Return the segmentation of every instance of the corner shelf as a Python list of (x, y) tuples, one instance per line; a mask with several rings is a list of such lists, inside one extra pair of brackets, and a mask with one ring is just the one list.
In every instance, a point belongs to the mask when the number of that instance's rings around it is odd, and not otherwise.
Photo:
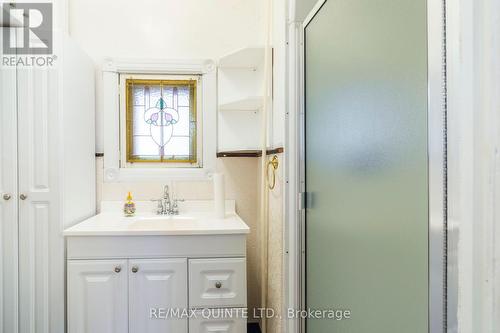
[(261, 67), (264, 60), (264, 47), (245, 47), (247, 48), (242, 48), (228, 54), (219, 59), (219, 63), (218, 64), (220, 69), (248, 69), (256, 71), (260, 67)]
[(264, 55), (265, 48), (252, 46), (236, 50), (222, 57), (218, 61), (218, 148), (218, 157), (254, 157), (260, 154), (260, 147), (262, 120), (261, 122), (263, 102), (263, 91), (264, 75), (263, 71)]
[(252, 96), (224, 103), (219, 105), (219, 111), (256, 111), (262, 109), (262, 100), (263, 100), (262, 96)]

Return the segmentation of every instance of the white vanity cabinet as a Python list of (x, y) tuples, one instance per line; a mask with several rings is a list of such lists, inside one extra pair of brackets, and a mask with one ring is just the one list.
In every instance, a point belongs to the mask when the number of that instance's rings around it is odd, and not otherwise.
[[(189, 332), (204, 333), (215, 332), (246, 333), (246, 309), (247, 305), (246, 278), (246, 228), (227, 234), (206, 234), (197, 229), (194, 234), (177, 231), (173, 235), (164, 230), (156, 234), (150, 230), (144, 234), (132, 228), (129, 233), (98, 235), (88, 232), (89, 226), (79, 236), (78, 226), (67, 231), (67, 261), (68, 333), (185, 333)], [(233, 224), (226, 218), (228, 227)], [(178, 313), (172, 316), (171, 310)]]
[(187, 305), (187, 264), (186, 259), (139, 259), (137, 260), (69, 260), (68, 265), (68, 314), (69, 332), (77, 333), (92, 332), (100, 332), (119, 333), (123, 332), (136, 333), (163, 332), (187, 332), (188, 319), (150, 318), (152, 312), (161, 309), (185, 309)]

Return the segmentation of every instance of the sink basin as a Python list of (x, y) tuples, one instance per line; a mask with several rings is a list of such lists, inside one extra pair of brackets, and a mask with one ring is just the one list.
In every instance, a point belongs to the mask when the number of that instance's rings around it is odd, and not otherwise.
[(92, 236), (140, 236), (209, 235), (248, 234), (250, 229), (236, 213), (234, 201), (228, 201), (226, 207), (227, 211), (224, 219), (214, 216), (213, 209), (214, 205), (212, 201), (192, 201), (182, 202), (179, 207), (181, 211), (179, 215), (158, 215), (154, 214), (155, 204), (149, 201), (136, 201), (137, 214), (133, 217), (123, 217), (123, 202), (109, 202), (103, 201), (101, 205), (101, 213), (87, 219), (65, 230), (64, 235), (69, 237)]
[(153, 228), (155, 229), (159, 227), (164, 226), (167, 224), (174, 224), (191, 223), (195, 221), (195, 219), (191, 217), (183, 216), (155, 216), (151, 217), (139, 217), (134, 220), (129, 226), (131, 228), (144, 228), (148, 229)]

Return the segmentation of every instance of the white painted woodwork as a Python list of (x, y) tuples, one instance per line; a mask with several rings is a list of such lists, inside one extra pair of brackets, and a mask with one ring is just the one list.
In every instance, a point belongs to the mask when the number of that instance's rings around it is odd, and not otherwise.
[[(196, 235), (150, 236), (146, 235), (128, 236), (67, 236), (68, 252), (68, 333), (112, 333), (119, 332), (142, 333), (188, 333), (188, 325), (191, 332), (245, 332), (247, 299), (246, 292), (246, 260), (245, 231), (240, 234), (224, 235), (211, 234), (207, 235)], [(189, 295), (201, 295), (195, 309), (211, 311), (215, 308), (224, 309), (225, 318), (216, 312), (209, 318), (187, 316), (193, 304)], [(121, 277), (111, 273), (117, 265), (122, 266)], [(170, 309), (181, 312), (174, 319), (166, 314)], [(88, 312), (87, 308), (103, 307), (101, 312)], [(91, 288), (88, 284), (89, 277), (97, 280)], [(221, 289), (215, 286), (215, 282), (221, 282)], [(113, 308), (109, 303), (119, 304)], [(125, 297), (125, 307), (121, 297)], [(88, 297), (89, 289), (93, 294)], [(209, 319), (201, 322), (197, 319)], [(157, 312), (150, 311), (157, 308)], [(124, 275), (126, 282), (122, 281)], [(102, 297), (97, 296), (100, 292)]]
[[(0, 332), (17, 332), (18, 322), (18, 302), (17, 298), (18, 282), (18, 236), (17, 176), (17, 137), (16, 84), (16, 68), (0, 67), (0, 185)], [(0, 46), (3, 38), (3, 28), (0, 28)], [(3, 199), (4, 195), (10, 196), (9, 200)]]
[(241, 309), (231, 309), (229, 315), (227, 312), (228, 309), (214, 309), (209, 312), (206, 310), (197, 310), (196, 315), (189, 323), (189, 333), (243, 333), (247, 332), (246, 321), (244, 317), (244, 311)]
[(219, 111), (218, 118), (218, 151), (253, 150), (258, 150), (261, 148), (259, 139), (261, 136), (261, 111)]
[(129, 281), (129, 333), (154, 333), (158, 332), (187, 333), (188, 329), (188, 318), (155, 318), (151, 316), (151, 309), (187, 309), (187, 297), (188, 293), (187, 278), (187, 259), (138, 259), (136, 260), (130, 260), (128, 265), (129, 271), (128, 275)]
[(290, 39), (288, 28), (288, 24), (295, 21), (288, 21), (289, 6), (292, 6), (288, 0), (276, 0), (272, 2), (272, 77), (272, 113), (269, 117), (270, 121), (268, 125), (269, 133), (269, 143), (271, 148), (284, 147), (285, 143), (285, 127), (288, 108), (288, 82), (289, 73), (288, 69), (289, 49), (290, 43)]
[(128, 267), (127, 260), (95, 260), (91, 261), (68, 261), (68, 333), (123, 333), (128, 331)]
[(249, 47), (240, 49), (220, 58), (218, 62), (218, 133), (217, 138), (218, 142), (217, 151), (224, 151), (256, 149), (261, 148), (261, 129), (262, 125), (260, 111), (263, 105), (263, 88), (264, 76), (263, 72), (264, 52), (264, 47)]
[(219, 111), (259, 111), (262, 107), (262, 100), (263, 102), (262, 96), (251, 96), (236, 100), (231, 100), (227, 101), (223, 104), (219, 104)]
[[(245, 48), (227, 56), (219, 59), (218, 76), (219, 99), (218, 101), (220, 106), (233, 101), (245, 100), (251, 97), (262, 97), (263, 91), (263, 76), (264, 48)], [(257, 109), (260, 108), (262, 103), (257, 104)], [(238, 57), (238, 61), (234, 59)]]
[[(63, 226), (67, 227), (95, 214), (96, 193), (95, 188), (96, 181), (95, 158), (95, 65), (79, 47), (73, 39), (66, 38), (63, 45), (64, 49), (63, 67), (61, 71), (62, 78), (59, 86), (62, 93), (62, 105), (59, 120), (63, 122), (60, 131), (62, 138), (62, 150), (63, 154), (59, 156), (64, 179), (61, 185), (64, 194), (61, 200), (64, 215)], [(50, 161), (55, 164), (55, 160)]]
[[(104, 123), (105, 128), (104, 135), (104, 182), (141, 181), (162, 181), (174, 179), (179, 180), (209, 180), (209, 175), (215, 171), (217, 134), (216, 125), (217, 99), (216, 82), (217, 78), (215, 64), (210, 60), (171, 60), (165, 61), (153, 60), (107, 59), (103, 67), (103, 89)], [(201, 88), (200, 102), (197, 107), (201, 109), (202, 137), (202, 167), (197, 168), (187, 167), (165, 167), (161, 168), (151, 167), (122, 167), (120, 160), (120, 74), (167, 74), (202, 75), (199, 81)]]
[(52, 306), (56, 307), (60, 305), (56, 312), (63, 311), (63, 292), (59, 289), (63, 281), (64, 243), (60, 233), (60, 220), (58, 208), (59, 167), (50, 162), (59, 160), (57, 147), (59, 138), (56, 134), (58, 130), (58, 116), (57, 99), (52, 94), (57, 93), (57, 71), (53, 69), (18, 69), (18, 126), (19, 196), (25, 194), (28, 198), (19, 202), (19, 332), (29, 332), (52, 333), (60, 324), (51, 320), (50, 302), (54, 302)]
[(246, 250), (246, 234), (237, 234), (235, 235), (215, 235), (175, 236), (81, 236), (73, 236), (67, 237), (67, 259), (73, 259), (123, 258), (154, 258), (177, 257), (238, 257), (245, 256)]
[(499, 200), (500, 182), (500, 121), (499, 117), (500, 101), (500, 60), (498, 56), (500, 49), (498, 34), (500, 27), (500, 5), (498, 1), (487, 0), (483, 1), (450, 1), (446, 3), (447, 43), (448, 145), (448, 298), (448, 331), (461, 333), (500, 332), (500, 267), (498, 263), (500, 258), (500, 230), (499, 226), (500, 210)]
[(218, 258), (216, 259), (193, 259), (189, 260), (189, 304), (191, 308), (207, 308), (232, 307), (236, 308), (246, 306), (246, 260), (243, 258)]
[[(70, 41), (55, 33), (55, 39), (58, 43), (56, 65), (51, 68), (31, 67), (1, 68), (0, 84), (0, 144), (1, 148), (0, 173), (0, 326), (1, 332), (16, 333), (65, 333), (65, 299), (64, 246), (63, 229), (95, 213), (94, 100), (94, 70), (92, 62)], [(11, 195), (9, 200), (3, 199), (3, 194)]]
[(257, 70), (261, 66), (264, 61), (264, 47), (248, 47), (246, 48), (241, 48), (235, 51), (225, 55), (219, 59), (218, 66), (222, 69), (244, 69)]

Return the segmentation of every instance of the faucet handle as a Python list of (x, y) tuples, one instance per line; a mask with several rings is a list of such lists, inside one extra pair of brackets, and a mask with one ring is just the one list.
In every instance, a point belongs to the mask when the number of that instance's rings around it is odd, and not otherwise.
[(183, 202), (186, 200), (184, 199), (173, 199), (172, 209), (172, 213), (175, 215), (178, 215), (179, 213), (178, 202)]
[(174, 198), (173, 201), (173, 205), (177, 207), (179, 202), (183, 202), (186, 200), (184, 199), (180, 199)]

